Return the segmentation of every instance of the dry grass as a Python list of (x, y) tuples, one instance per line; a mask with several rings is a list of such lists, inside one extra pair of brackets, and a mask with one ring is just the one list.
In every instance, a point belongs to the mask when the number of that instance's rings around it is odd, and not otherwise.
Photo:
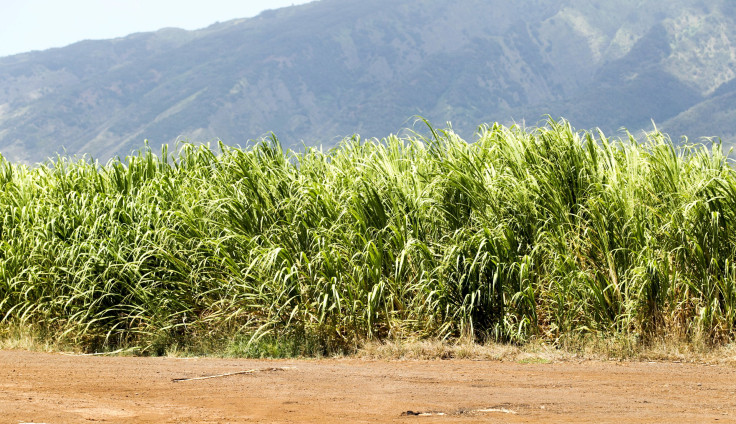
[[(520, 345), (496, 343), (478, 343), (466, 338), (453, 342), (438, 340), (418, 340), (366, 341), (352, 354), (343, 353), (336, 356), (350, 356), (364, 359), (389, 361), (400, 360), (467, 360), (527, 363), (544, 363), (593, 360), (598, 361), (645, 361), (701, 363), (736, 366), (736, 343), (713, 346), (705, 343), (662, 338), (643, 344), (620, 338), (592, 338), (568, 340), (559, 347), (536, 340)], [(0, 350), (23, 350), (37, 352), (60, 352), (78, 354), (84, 353), (78, 346), (72, 343), (52, 342), (27, 328), (14, 326), (0, 329)], [(233, 353), (221, 347), (194, 351), (190, 349), (169, 348), (165, 355), (171, 357), (233, 357)], [(104, 353), (121, 356), (135, 355), (137, 351), (125, 350)]]
[(0, 328), (0, 350), (22, 350), (40, 352), (65, 351), (69, 350), (69, 346), (63, 346), (57, 342), (51, 342), (40, 337), (30, 327), (14, 326), (4, 326)]
[(498, 361), (508, 361), (522, 363), (542, 363), (591, 360), (604, 361), (651, 361), (705, 363), (736, 366), (736, 343), (720, 346), (708, 346), (693, 343), (660, 341), (646, 345), (626, 346), (619, 341), (605, 340), (580, 342), (559, 348), (543, 343), (533, 341), (523, 345), (514, 345), (493, 343), (483, 344), (468, 342), (451, 343), (439, 341), (410, 341), (368, 342), (356, 353), (357, 357), (379, 360), (447, 360), (456, 359)]

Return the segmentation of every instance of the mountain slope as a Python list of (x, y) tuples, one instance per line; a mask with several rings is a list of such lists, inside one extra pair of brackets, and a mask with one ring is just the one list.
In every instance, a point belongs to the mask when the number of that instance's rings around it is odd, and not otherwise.
[(685, 135), (692, 142), (704, 137), (716, 139), (720, 138), (727, 147), (736, 147), (736, 90), (732, 89), (719, 94), (712, 96), (663, 123), (662, 128), (673, 135)]
[[(632, 130), (649, 127), (651, 119), (685, 135), (692, 127), (688, 118), (718, 99), (718, 89), (733, 80), (736, 67), (736, 13), (730, 2), (629, 0), (617, 3), (564, 0), (515, 2), (468, 0), (449, 2), (438, 0), (324, 0), (313, 3), (263, 13), (256, 18), (231, 21), (197, 31), (169, 29), (112, 40), (80, 42), (69, 47), (0, 58), (0, 152), (9, 159), (34, 162), (59, 152), (88, 153), (103, 160), (141, 146), (145, 138), (153, 145), (181, 139), (202, 142), (220, 139), (229, 144), (241, 144), (272, 131), (288, 146), (334, 143), (337, 139), (357, 132), (364, 136), (383, 136), (411, 125), (413, 115), (422, 115), (438, 125), (450, 120), (456, 130), (469, 137), (477, 125), (489, 121), (537, 121), (547, 114), (567, 117), (579, 128), (598, 126), (609, 132), (624, 126)], [(726, 135), (735, 133), (726, 118), (711, 132)]]

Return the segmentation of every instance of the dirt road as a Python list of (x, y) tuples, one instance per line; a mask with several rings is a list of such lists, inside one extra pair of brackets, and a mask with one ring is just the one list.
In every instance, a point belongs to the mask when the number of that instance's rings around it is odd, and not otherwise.
[[(512, 423), (676, 423), (736, 423), (736, 367), (674, 363), (586, 362), (522, 363), (485, 361), (378, 361), (347, 359), (265, 361), (228, 359), (192, 359), (73, 356), (0, 350), (0, 423), (124, 423), (236, 423), (243, 422), (288, 423), (309, 422), (322, 424), (344, 422), (452, 423), (471, 422)], [(241, 373), (227, 376), (179, 381), (174, 379), (214, 376), (228, 373)]]

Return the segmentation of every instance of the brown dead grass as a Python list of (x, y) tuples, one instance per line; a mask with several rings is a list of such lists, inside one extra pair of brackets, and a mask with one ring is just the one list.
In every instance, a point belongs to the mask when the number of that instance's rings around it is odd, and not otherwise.
[[(528, 363), (541, 363), (590, 360), (607, 361), (645, 361), (719, 364), (736, 366), (736, 342), (718, 345), (667, 338), (656, 339), (643, 344), (624, 338), (592, 338), (567, 340), (555, 346), (540, 340), (532, 341), (523, 345), (492, 343), (478, 343), (464, 339), (452, 342), (437, 340), (365, 341), (352, 355), (334, 355), (379, 360), (445, 360), (456, 359)], [(32, 331), (18, 327), (4, 327), (0, 333), (0, 350), (21, 350), (37, 352), (59, 352), (81, 354), (81, 350), (72, 343), (64, 342), (49, 342)], [(220, 357), (232, 356), (225, 350), (198, 351), (194, 353), (185, 348), (167, 350), (166, 356), (175, 357), (197, 356)], [(134, 348), (102, 353), (118, 356), (135, 355), (138, 350)]]
[(524, 363), (541, 363), (588, 360), (619, 361), (648, 361), (679, 362), (736, 365), (736, 344), (732, 343), (720, 346), (709, 346), (692, 343), (664, 341), (652, 342), (646, 345), (625, 345), (616, 340), (586, 340), (560, 348), (541, 342), (531, 342), (522, 346), (505, 344), (481, 344), (469, 342), (450, 343), (439, 341), (414, 341), (368, 342), (356, 353), (356, 357), (384, 360), (428, 360), (459, 359), (505, 361)]

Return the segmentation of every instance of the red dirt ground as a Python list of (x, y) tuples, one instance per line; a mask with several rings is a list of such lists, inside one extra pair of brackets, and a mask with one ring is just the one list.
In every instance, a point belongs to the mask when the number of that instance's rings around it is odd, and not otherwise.
[[(571, 361), (544, 364), (489, 361), (448, 360), (422, 361), (378, 361), (355, 359), (287, 360), (198, 359), (70, 356), (19, 351), (0, 351), (0, 423), (122, 423), (232, 423), (247, 422), (280, 423), (394, 422), (405, 423), (450, 423), (479, 422), (502, 423), (736, 423), (736, 370), (733, 366), (674, 363)], [(178, 382), (172, 380), (253, 370), (258, 372)], [(408, 412), (436, 414), (412, 415)]]

